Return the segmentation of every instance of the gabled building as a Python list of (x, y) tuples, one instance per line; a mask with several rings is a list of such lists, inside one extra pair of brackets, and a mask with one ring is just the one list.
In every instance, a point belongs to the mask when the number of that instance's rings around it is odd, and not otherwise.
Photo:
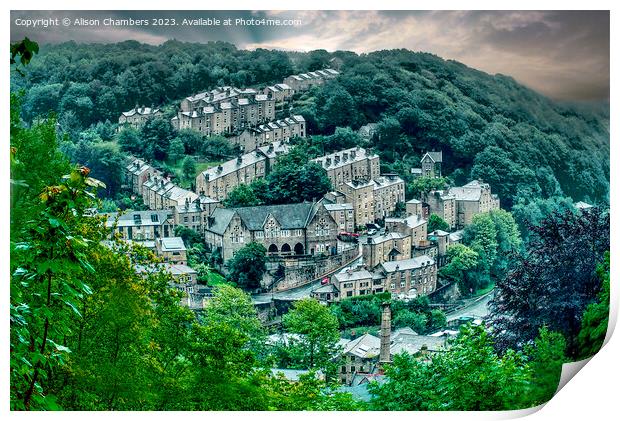
[(169, 237), (165, 238), (160, 238), (156, 239), (156, 251), (157, 255), (163, 258), (165, 262), (177, 265), (187, 265), (187, 251), (184, 243), (182, 237)]
[(205, 239), (208, 246), (213, 250), (219, 250), (225, 264), (230, 259), (236, 251), (251, 242), (256, 242), (265, 246), (269, 255), (274, 256), (299, 256), (321, 254), (329, 255), (337, 253), (337, 242), (338, 226), (329, 213), (321, 203), (311, 203), (305, 202), (296, 204), (261, 206), (237, 208), (216, 208), (208, 218), (205, 228)]
[(387, 291), (391, 292), (393, 296), (400, 298), (414, 299), (420, 296), (426, 295), (436, 290), (437, 274), (437, 266), (435, 261), (431, 256), (424, 255), (405, 260), (383, 262), (378, 268), (377, 272), (386, 279)]
[(366, 242), (362, 244), (363, 256), (363, 260), (366, 266), (370, 268), (374, 268), (383, 262), (403, 260), (411, 258), (411, 251), (412, 247), (411, 236), (403, 234), (399, 232), (389, 232), (383, 235), (374, 237), (368, 237)]
[(306, 122), (302, 115), (293, 115), (293, 116), (278, 120), (273, 121), (247, 128), (237, 135), (226, 138), (230, 143), (238, 147), (246, 153), (250, 152), (260, 147), (279, 142), (287, 142), (291, 139), (297, 137), (306, 137)]
[(428, 152), (422, 157), (421, 162), (421, 175), (425, 177), (441, 177), (441, 169), (443, 158), (442, 152), (441, 151), (437, 152)]
[(149, 165), (143, 159), (132, 158), (130, 163), (125, 168), (124, 174), (125, 184), (131, 191), (142, 196), (142, 185), (150, 178), (161, 174), (157, 169), (156, 169)]

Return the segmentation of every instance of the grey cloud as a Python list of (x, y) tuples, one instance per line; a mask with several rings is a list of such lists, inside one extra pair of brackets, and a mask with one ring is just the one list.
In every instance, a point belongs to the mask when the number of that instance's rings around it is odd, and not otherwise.
[[(156, 45), (172, 38), (183, 41), (202, 42), (217, 40), (232, 42), (240, 48), (255, 48), (259, 47), (306, 51), (321, 48), (329, 50), (349, 50), (361, 53), (390, 48), (406, 48), (416, 51), (427, 51), (448, 59), (453, 59), (487, 72), (507, 74), (542, 93), (555, 98), (576, 100), (609, 99), (609, 12), (605, 11), (253, 11), (42, 11), (38, 12), (14, 11), (11, 15), (11, 39), (16, 40), (27, 36), (42, 43), (54, 43), (70, 40), (81, 42), (117, 42), (128, 38)], [(302, 26), (262, 27), (189, 27), (75, 28), (24, 29), (14, 25), (15, 17), (95, 17), (136, 18), (173, 17), (177, 19), (202, 17), (233, 18), (267, 17), (302, 20)]]

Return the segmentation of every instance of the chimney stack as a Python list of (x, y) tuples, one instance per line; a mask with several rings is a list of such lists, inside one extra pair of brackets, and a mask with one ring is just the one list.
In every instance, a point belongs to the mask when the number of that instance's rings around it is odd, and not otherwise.
[(391, 340), (391, 311), (389, 302), (383, 302), (382, 305), (381, 328), (380, 333), (380, 353), (379, 364), (382, 368), (391, 362), (390, 350)]

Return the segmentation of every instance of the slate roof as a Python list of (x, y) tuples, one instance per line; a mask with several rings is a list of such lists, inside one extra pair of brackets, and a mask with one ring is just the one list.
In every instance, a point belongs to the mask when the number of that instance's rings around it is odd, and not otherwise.
[(464, 231), (463, 230), (459, 230), (449, 234), (449, 243), (458, 242), (462, 240)]
[(365, 269), (359, 269), (361, 270), (352, 271), (349, 273), (346, 271), (335, 274), (334, 277), (338, 283), (353, 281), (364, 279), (372, 279), (372, 274)]
[(380, 339), (370, 334), (366, 333), (358, 338), (354, 339), (347, 343), (343, 351), (343, 354), (351, 354), (361, 358), (373, 358), (379, 355), (380, 345)]
[(160, 243), (162, 252), (185, 251), (186, 249), (185, 245), (181, 237), (170, 237), (168, 238), (162, 238), (158, 240)]
[[(326, 169), (342, 167), (351, 163), (373, 158), (377, 157), (377, 155), (368, 153), (364, 148), (355, 147), (339, 151), (311, 160), (320, 164)], [(343, 159), (345, 154), (347, 155), (347, 160)], [(339, 162), (336, 162), (336, 158), (338, 158)], [(354, 152), (355, 157), (351, 156)]]
[(394, 217), (385, 218), (385, 223), (399, 223), (407, 225), (408, 228), (415, 228), (422, 225), (428, 221), (418, 215), (414, 214), (409, 216), (406, 218), (392, 218)]
[(414, 335), (400, 335), (394, 338), (390, 348), (391, 355), (393, 355), (405, 352), (412, 355), (418, 353), (424, 348), (430, 351), (438, 352), (445, 349), (446, 343), (446, 337)]
[(438, 151), (440, 152), (426, 152), (426, 153), (422, 158), (421, 160), (422, 162), (427, 155), (433, 162), (437, 163), (441, 163), (442, 161), (442, 151)]
[(369, 237), (370, 241), (371, 239), (372, 244), (379, 244), (388, 241), (402, 239), (406, 236), (398, 232), (390, 232), (388, 233), (380, 236), (374, 237)]
[(488, 184), (479, 182), (478, 180), (474, 180), (461, 187), (454, 187), (450, 188), (448, 193), (455, 196), (456, 200), (465, 201), (480, 201), (481, 192), (483, 188), (489, 188)]
[(132, 116), (136, 114), (141, 115), (151, 115), (155, 114), (160, 111), (159, 110), (159, 109), (147, 107), (138, 107), (131, 110), (121, 113), (125, 116), (128, 117)]
[(277, 220), (282, 229), (301, 229), (306, 227), (314, 214), (315, 208), (314, 204), (309, 202), (303, 202), (305, 203), (278, 205), (260, 206), (237, 208), (230, 209), (238, 214), (246, 227), (251, 231), (262, 230), (267, 217), (271, 215)]
[(213, 222), (206, 230), (220, 235), (223, 235), (226, 229), (229, 225), (235, 213), (232, 209), (222, 208), (216, 208), (211, 215), (210, 218)]
[[(135, 226), (160, 226), (167, 222), (169, 210), (150, 210), (148, 211), (136, 211), (128, 212), (119, 216), (117, 227)], [(106, 227), (110, 228), (114, 225), (118, 212), (110, 212), (101, 214), (107, 216)], [(153, 221), (152, 215), (156, 215), (157, 221)], [(140, 223), (135, 223), (140, 220)]]
[(420, 268), (424, 266), (429, 266), (434, 264), (435, 262), (433, 258), (426, 255), (422, 255), (410, 259), (395, 261), (385, 262), (381, 263), (381, 265), (385, 271), (389, 273), (403, 270), (407, 270)]
[(242, 222), (247, 229), (251, 231), (258, 231), (263, 230), (263, 227), (269, 215), (272, 215), (278, 222), (281, 229), (305, 229), (316, 213), (318, 205), (307, 202), (302, 203), (279, 205), (261, 206), (234, 208), (218, 208), (214, 210), (211, 216), (213, 223), (207, 230), (222, 236), (235, 214), (241, 218)]
[(350, 203), (344, 203), (340, 204), (334, 203), (336, 204), (329, 203), (325, 203), (324, 205), (327, 210), (332, 211), (353, 210), (353, 205)]

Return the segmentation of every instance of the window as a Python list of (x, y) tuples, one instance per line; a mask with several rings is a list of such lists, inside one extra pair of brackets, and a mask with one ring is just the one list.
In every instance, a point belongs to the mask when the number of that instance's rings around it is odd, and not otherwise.
[(395, 289), (395, 284), (393, 281), (390, 285), (390, 289), (393, 290)]

